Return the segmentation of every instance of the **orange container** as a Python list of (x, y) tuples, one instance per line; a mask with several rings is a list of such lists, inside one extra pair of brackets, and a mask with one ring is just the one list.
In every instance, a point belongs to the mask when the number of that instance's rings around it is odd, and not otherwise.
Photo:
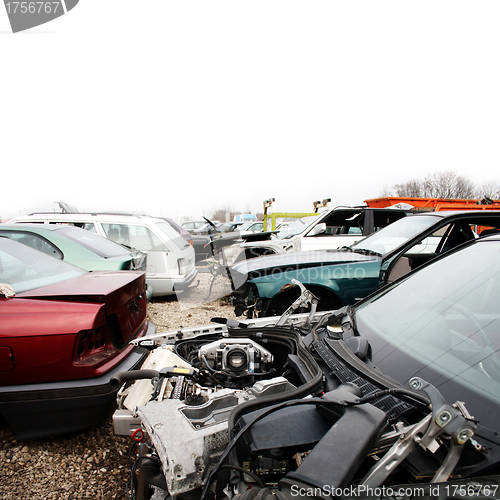
[(382, 197), (380, 198), (368, 199), (363, 202), (371, 208), (382, 208), (403, 203), (411, 205), (417, 210), (422, 211), (460, 210), (500, 210), (500, 200), (495, 200), (490, 204), (483, 204), (482, 200), (468, 199), (455, 199), (433, 198), (392, 197)]

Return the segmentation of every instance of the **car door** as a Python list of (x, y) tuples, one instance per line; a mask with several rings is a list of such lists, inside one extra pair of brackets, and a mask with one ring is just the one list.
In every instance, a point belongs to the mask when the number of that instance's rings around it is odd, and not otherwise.
[(422, 238), (412, 242), (409, 246), (390, 256), (383, 263), (381, 269), (381, 284), (389, 283), (441, 255), (465, 243), (478, 237), (476, 231), (477, 227), (487, 227), (491, 230), (500, 229), (500, 216), (490, 213), (483, 216), (475, 214), (464, 214), (446, 218), (434, 227), (431, 233), (425, 233)]

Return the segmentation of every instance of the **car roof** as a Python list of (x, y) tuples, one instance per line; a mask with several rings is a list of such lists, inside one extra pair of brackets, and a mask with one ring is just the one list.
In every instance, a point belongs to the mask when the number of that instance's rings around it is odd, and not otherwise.
[(485, 210), (477, 209), (479, 210), (474, 210), (434, 211), (427, 211), (415, 213), (414, 217), (415, 216), (433, 216), (442, 218), (442, 219), (458, 217), (475, 217), (479, 216), (484, 217), (498, 217), (500, 214), (500, 210)]
[(83, 229), (81, 229), (75, 226), (61, 225), (55, 224), (49, 225), (45, 225), (33, 223), (15, 223), (17, 224), (2, 223), (0, 226), (0, 230), (9, 231), (29, 231), (37, 233), (41, 235), (46, 234), (64, 229), (69, 227), (83, 231), (86, 231)]
[[(2, 223), (0, 226), (0, 230), (19, 231), (28, 229), (33, 232), (38, 232), (42, 234), (46, 232), (51, 232), (60, 230), (69, 227), (80, 229), (75, 226), (62, 225), (57, 224), (45, 225), (34, 223), (15, 223), (17, 224)], [(84, 231), (84, 229), (80, 230)]]
[(10, 219), (8, 223), (19, 221), (39, 220), (45, 220), (49, 219), (53, 220), (70, 221), (91, 221), (95, 220), (100, 221), (133, 222), (140, 222), (144, 221), (159, 222), (163, 220), (163, 219), (147, 215), (135, 215), (103, 213), (63, 213), (41, 212), (36, 213), (32, 213), (26, 216), (21, 216)]

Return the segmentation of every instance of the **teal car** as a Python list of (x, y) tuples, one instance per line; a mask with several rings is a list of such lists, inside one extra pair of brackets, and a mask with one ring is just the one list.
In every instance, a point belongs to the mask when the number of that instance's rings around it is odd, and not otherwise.
[(337, 250), (296, 252), (280, 255), (259, 257), (237, 263), (228, 270), (233, 289), (231, 300), (235, 307), (235, 313), (239, 316), (246, 313), (247, 317), (282, 315), (295, 301), (301, 293), (300, 286), (291, 286), (292, 280), (297, 280), (318, 299), (317, 310), (330, 310), (353, 304), (423, 264), (463, 243), (493, 232), (500, 232), (500, 210), (469, 210), (460, 212), (444, 211), (410, 215), (399, 220), (348, 247)]
[(0, 224), (0, 236), (4, 236), (33, 248), (53, 257), (63, 260), (87, 271), (98, 271), (133, 270), (146, 271), (147, 255), (135, 249), (124, 247), (105, 238), (71, 225), (48, 225)]

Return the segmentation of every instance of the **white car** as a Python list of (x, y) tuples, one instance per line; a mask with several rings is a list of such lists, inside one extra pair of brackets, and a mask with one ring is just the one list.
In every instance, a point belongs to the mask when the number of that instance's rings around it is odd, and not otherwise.
[(193, 281), (197, 274), (195, 263), (195, 251), (189, 243), (163, 219), (146, 216), (112, 215), (102, 214), (70, 213), (35, 213), (30, 215), (13, 218), (7, 223), (54, 224), (68, 224), (83, 228), (127, 247), (132, 247), (147, 253), (147, 263), (146, 276), (147, 284), (153, 288), (153, 297), (158, 296), (173, 295), (186, 289)]
[(253, 237), (249, 240), (240, 241), (226, 247), (222, 247), (223, 258), (219, 254), (219, 261), (227, 265), (231, 265), (237, 261), (268, 255), (279, 254), (301, 251), (338, 249), (352, 244), (407, 215), (412, 214), (411, 211), (392, 208), (377, 209), (365, 207), (342, 207), (323, 212), (315, 216), (304, 217), (295, 221), (288, 226), (275, 233), (264, 232), (261, 237)]

